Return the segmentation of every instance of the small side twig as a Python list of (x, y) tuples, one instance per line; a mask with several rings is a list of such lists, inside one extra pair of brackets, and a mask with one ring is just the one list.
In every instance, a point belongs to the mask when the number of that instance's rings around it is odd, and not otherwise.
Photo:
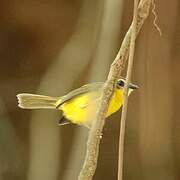
[(162, 32), (158, 24), (157, 23), (157, 16), (158, 18), (156, 11), (155, 12), (156, 6), (154, 0), (152, 0), (152, 12), (154, 16), (154, 19), (153, 24), (159, 33), (160, 37), (162, 34)]
[(134, 0), (134, 10), (132, 26), (131, 38), (130, 45), (129, 59), (128, 63), (127, 72), (126, 81), (124, 89), (124, 104), (122, 109), (122, 113), (120, 127), (119, 145), (119, 151), (118, 168), (118, 180), (122, 180), (123, 178), (123, 169), (124, 145), (125, 134), (126, 122), (127, 111), (128, 103), (128, 88), (130, 81), (131, 83), (131, 79), (133, 64), (134, 54), (135, 48), (136, 30), (137, 20), (138, 4), (138, 0)]
[[(102, 130), (104, 126), (106, 114), (112, 95), (114, 91), (116, 82), (124, 68), (129, 52), (131, 33), (132, 29), (132, 25), (131, 25), (123, 41), (120, 49), (114, 61), (111, 66), (109, 74), (107, 80), (104, 85), (101, 98), (101, 103), (97, 113), (96, 119), (94, 121), (92, 125), (92, 127), (89, 133), (89, 137), (87, 143), (87, 150), (85, 159), (83, 167), (79, 175), (78, 180), (91, 180), (95, 172), (97, 165), (97, 161), (98, 157), (100, 140), (102, 135)], [(150, 4), (151, 6), (151, 0), (141, 0), (138, 7), (138, 13), (136, 31), (136, 37), (139, 32), (144, 22), (149, 14)]]

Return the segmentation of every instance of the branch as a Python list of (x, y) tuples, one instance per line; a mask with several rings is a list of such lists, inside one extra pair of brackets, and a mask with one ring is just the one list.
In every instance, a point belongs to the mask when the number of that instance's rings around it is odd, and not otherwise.
[(118, 169), (118, 180), (122, 180), (123, 178), (123, 166), (124, 148), (125, 131), (126, 125), (127, 110), (128, 104), (128, 90), (129, 84), (131, 81), (132, 72), (134, 55), (135, 48), (136, 32), (137, 19), (138, 7), (138, 0), (134, 0), (134, 12), (133, 17), (132, 28), (130, 44), (129, 60), (128, 64), (127, 71), (126, 81), (124, 89), (124, 104), (123, 104), (121, 120), (120, 127), (119, 147), (119, 152)]
[(152, 12), (154, 16), (154, 18), (153, 25), (154, 25), (156, 29), (159, 33), (160, 37), (162, 34), (162, 32), (159, 26), (156, 21), (157, 21), (158, 15), (157, 17), (156, 10), (155, 11), (156, 7), (154, 0), (152, 0)]
[[(125, 65), (129, 52), (132, 25), (131, 25), (123, 41), (120, 49), (113, 63), (112, 63), (108, 77), (104, 85), (101, 98), (101, 103), (97, 113), (96, 119), (93, 122), (92, 127), (89, 133), (89, 137), (87, 143), (87, 150), (85, 159), (83, 167), (79, 175), (78, 179), (81, 180), (91, 180), (95, 172), (97, 165), (97, 161), (98, 157), (100, 140), (102, 135), (102, 131), (104, 126), (106, 114), (112, 95), (114, 91), (116, 82), (118, 79), (125, 66)], [(149, 14), (150, 4), (151, 6), (151, 0), (141, 0), (138, 7), (138, 13), (136, 29), (136, 37), (139, 32), (144, 22)]]

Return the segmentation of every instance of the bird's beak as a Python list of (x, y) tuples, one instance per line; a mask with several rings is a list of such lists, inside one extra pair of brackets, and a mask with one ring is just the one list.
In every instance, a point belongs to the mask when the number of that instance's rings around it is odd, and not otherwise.
[(134, 90), (139, 88), (139, 86), (132, 83), (130, 83), (129, 86), (129, 88)]

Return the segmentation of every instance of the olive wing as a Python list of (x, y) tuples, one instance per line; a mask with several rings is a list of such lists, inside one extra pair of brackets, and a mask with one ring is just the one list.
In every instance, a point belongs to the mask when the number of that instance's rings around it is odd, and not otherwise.
[(97, 83), (92, 83), (81, 86), (81, 87), (70, 92), (66, 95), (61, 97), (61, 101), (60, 102), (57, 106), (57, 108), (63, 104), (65, 102), (66, 102), (79, 95), (82, 94), (89, 92), (101, 90), (103, 86), (104, 83), (102, 82), (95, 82)]

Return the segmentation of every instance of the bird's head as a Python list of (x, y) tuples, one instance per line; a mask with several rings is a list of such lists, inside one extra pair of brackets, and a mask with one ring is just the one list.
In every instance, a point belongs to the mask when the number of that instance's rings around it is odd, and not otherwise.
[[(125, 79), (118, 79), (117, 84), (117, 88), (119, 88), (123, 89), (125, 85)], [(140, 88), (138, 86), (132, 83), (129, 83), (129, 88), (130, 90), (134, 90)]]

